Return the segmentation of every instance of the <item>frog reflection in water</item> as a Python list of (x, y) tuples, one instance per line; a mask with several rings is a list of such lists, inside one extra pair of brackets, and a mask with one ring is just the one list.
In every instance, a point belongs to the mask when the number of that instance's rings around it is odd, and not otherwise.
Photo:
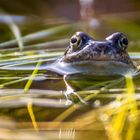
[(127, 52), (128, 39), (126, 37), (123, 33), (118, 32), (113, 34), (108, 37), (103, 41), (96, 41), (92, 38), (86, 34), (82, 32), (78, 32), (74, 35), (73, 35), (70, 41), (70, 44), (66, 50), (63, 57), (62, 57), (55, 62), (50, 66), (47, 68), (49, 69), (60, 74), (65, 75), (78, 74), (78, 73), (82, 74), (97, 75), (124, 75), (129, 72), (134, 74), (137, 70), (136, 67), (129, 56)]

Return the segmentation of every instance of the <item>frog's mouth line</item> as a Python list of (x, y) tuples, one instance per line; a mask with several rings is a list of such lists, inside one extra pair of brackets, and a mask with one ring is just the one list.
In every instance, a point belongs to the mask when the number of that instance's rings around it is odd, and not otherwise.
[(133, 62), (128, 62), (128, 63), (124, 61), (120, 60), (112, 59), (93, 59), (91, 60), (84, 60), (69, 62), (61, 61), (59, 62), (65, 63), (69, 65), (79, 65), (84, 64), (82, 65), (87, 64), (87, 65), (91, 64), (95, 64), (95, 65), (99, 63), (99, 65), (102, 64), (103, 65), (107, 65), (105, 66), (109, 65), (107, 66), (112, 65), (120, 66), (134, 68), (136, 69), (137, 67), (137, 65), (135, 61)]
[(117, 75), (115, 74), (123, 75), (129, 72), (135, 73), (138, 70), (132, 65), (131, 67), (130, 65), (119, 61), (113, 60), (104, 61), (100, 60), (93, 60), (95, 61), (88, 60), (75, 62), (69, 63), (59, 60), (55, 62), (49, 67), (46, 69), (57, 73), (59, 73), (61, 75), (68, 75), (81, 73), (83, 74), (100, 75)]
[[(105, 61), (103, 62), (109, 61), (113, 61), (118, 62), (119, 61), (123, 63), (127, 63), (125, 61), (121, 61), (121, 60), (117, 58), (119, 56), (108, 55), (104, 55), (102, 52), (101, 54), (96, 56), (95, 54), (95, 56), (91, 55), (86, 55), (88, 54), (84, 55), (79, 55), (79, 56), (75, 54), (70, 55), (72, 54), (70, 54), (64, 57), (62, 57), (62, 61), (66, 62), (67, 63), (72, 63), (75, 62), (73, 63), (77, 62), (77, 63), (85, 61)], [(85, 56), (87, 57), (84, 57)]]
[(61, 57), (63, 58), (59, 61), (69, 64), (76, 64), (74, 65), (79, 64), (86, 63), (90, 62), (88, 63), (100, 62), (104, 63), (104, 64), (108, 62), (113, 62), (114, 64), (117, 63), (120, 65), (130, 66), (131, 67), (135, 67), (135, 64), (133, 62), (129, 61), (129, 58), (128, 60), (124, 58), (120, 59), (121, 58), (117, 58), (117, 56), (115, 57), (110, 56), (106, 56), (102, 55), (103, 56), (98, 56), (94, 58), (84, 59), (83, 60), (81, 56), (80, 60), (79, 58), (73, 59), (69, 59), (69, 57)]
[(130, 65), (122, 61), (117, 60), (113, 59), (107, 59), (105, 60), (101, 59), (103, 60), (99, 59), (101, 60), (97, 59), (93, 59), (91, 60), (83, 60), (79, 61), (67, 62), (63, 62), (62, 60), (61, 64), (62, 63), (70, 65), (76, 65), (85, 64), (90, 63), (88, 64), (97, 63), (101, 63), (103, 65), (107, 65), (107, 63), (113, 64), (116, 65), (129, 66), (130, 66)]
[(124, 61), (118, 60), (119, 59), (115, 60), (117, 59), (105, 58), (98, 58), (87, 60), (76, 60), (72, 61), (66, 60), (62, 58), (63, 59), (59, 61), (62, 62), (69, 64), (77, 64), (88, 63), (101, 62), (105, 62), (103, 63), (110, 62), (119, 63), (123, 65), (123, 64), (126, 65), (130, 65)]

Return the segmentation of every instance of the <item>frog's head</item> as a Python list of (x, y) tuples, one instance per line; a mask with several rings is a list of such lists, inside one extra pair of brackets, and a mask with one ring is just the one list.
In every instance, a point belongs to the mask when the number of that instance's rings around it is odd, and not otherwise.
[(69, 63), (73, 62), (73, 63), (77, 62), (88, 61), (110, 61), (119, 62), (132, 65), (132, 62), (127, 52), (128, 40), (126, 36), (123, 33), (117, 32), (107, 37), (105, 40), (101, 41), (95, 41), (93, 38), (82, 32), (76, 32), (76, 34), (72, 36), (70, 40), (70, 44), (66, 51), (62, 60), (63, 61)]

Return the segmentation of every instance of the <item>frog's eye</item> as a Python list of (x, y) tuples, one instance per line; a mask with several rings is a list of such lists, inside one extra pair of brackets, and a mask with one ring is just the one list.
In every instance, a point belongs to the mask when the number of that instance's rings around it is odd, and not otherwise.
[(126, 50), (128, 44), (128, 40), (126, 36), (122, 33), (121, 32), (118, 32), (114, 33), (105, 39), (111, 41), (112, 42), (114, 46), (118, 46), (120, 49), (121, 50)]
[(76, 37), (72, 37), (74, 38), (71, 38), (71, 43), (73, 44), (77, 42), (77, 38)]
[(78, 48), (80, 46), (81, 42), (81, 38), (78, 36), (73, 36), (71, 39), (70, 43), (72, 47), (73, 46), (74, 48)]
[(123, 36), (120, 40), (119, 43), (119, 44), (124, 51), (127, 47), (128, 43), (128, 39), (127, 38)]

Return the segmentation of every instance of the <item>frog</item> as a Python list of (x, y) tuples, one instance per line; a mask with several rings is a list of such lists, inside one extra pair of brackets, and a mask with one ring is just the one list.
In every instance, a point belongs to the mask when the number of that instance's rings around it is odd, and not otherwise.
[(62, 75), (84, 74), (91, 75), (101, 75), (99, 76), (106, 75), (124, 75), (129, 73), (134, 74), (137, 72), (137, 68), (136, 64), (132, 61), (129, 55), (127, 50), (128, 46), (128, 39), (124, 33), (120, 32), (116, 32), (110, 35), (103, 40), (99, 41), (94, 39), (90, 36), (83, 32), (76, 32), (71, 38), (68, 46), (64, 53), (64, 55), (49, 66), (47, 69), (55, 72)]
[[(69, 44), (65, 51), (63, 55), (57, 58), (52, 62), (50, 62), (40, 66), (38, 69), (40, 70), (44, 70), (48, 72), (53, 73), (64, 76), (65, 75), (71, 76), (74, 75), (83, 75), (106, 76), (110, 76), (119, 75), (124, 76), (129, 73), (133, 75), (137, 74), (138, 70), (139, 71), (135, 62), (133, 62), (129, 55), (127, 50), (128, 46), (128, 39), (124, 33), (120, 32), (116, 32), (110, 35), (104, 39), (102, 40), (96, 40), (84, 32), (78, 31), (70, 38)], [(36, 68), (32, 66), (24, 66), (20, 65), (22, 66), (4, 67), (0, 69), (9, 70), (7, 69), (14, 70), (33, 70)]]

